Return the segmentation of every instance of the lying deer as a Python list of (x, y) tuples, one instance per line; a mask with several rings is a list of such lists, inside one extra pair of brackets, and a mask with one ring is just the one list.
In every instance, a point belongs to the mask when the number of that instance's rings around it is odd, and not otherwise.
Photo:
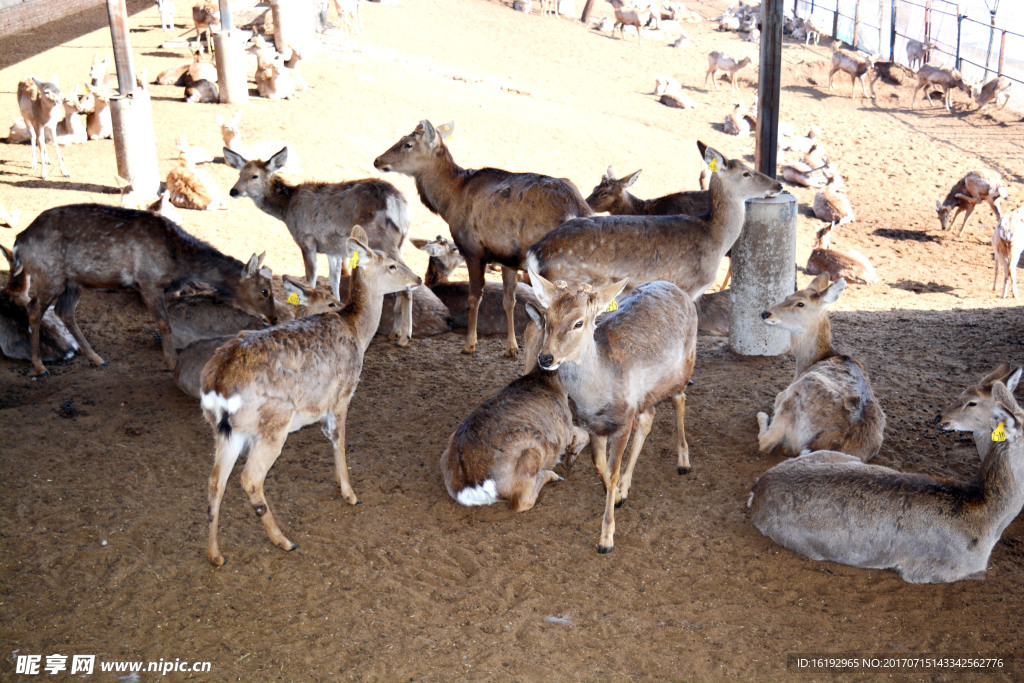
[(722, 259), (738, 238), (744, 223), (746, 200), (776, 194), (783, 188), (778, 182), (746, 166), (740, 160), (728, 160), (714, 149), (698, 141), (698, 147), (712, 172), (710, 183), (711, 211), (703, 216), (597, 216), (573, 219), (553, 230), (528, 249), (526, 260), (528, 266), (548, 279), (593, 283), (596, 288), (620, 280), (638, 283), (660, 280), (673, 282), (696, 300), (715, 282)]
[[(280, 172), (287, 163), (288, 150), (283, 148), (267, 160), (249, 160), (225, 147), (223, 151), (226, 163), (239, 170), (239, 178), (229, 193), (233, 198), (250, 197), (260, 210), (284, 222), (302, 254), (307, 285), (315, 287), (317, 274), (317, 253), (325, 253), (328, 259), (331, 293), (340, 300), (344, 300), (340, 293), (341, 278), (348, 258), (348, 239), (353, 225), (360, 224), (369, 236), (369, 246), (401, 262), (401, 247), (409, 231), (408, 204), (403, 194), (391, 184), (383, 180), (370, 178), (332, 183), (311, 181), (296, 183), (287, 180)], [(392, 336), (400, 346), (407, 346), (412, 333), (412, 294), (405, 289), (399, 298), (400, 313), (396, 308)]]
[(169, 171), (165, 181), (166, 187), (170, 194), (170, 201), (175, 207), (196, 210), (226, 210), (218, 187), (212, 175), (204, 169), (198, 169), (189, 152), (189, 146), (185, 138), (179, 137), (176, 142), (179, 150), (178, 164)]
[(992, 243), (995, 261), (995, 272), (993, 286), (993, 291), (997, 291), (997, 285), (1000, 274), (1003, 274), (1003, 285), (1002, 298), (1006, 298), (1012, 286), (1012, 294), (1014, 299), (1018, 298), (1017, 275), (1017, 269), (1024, 247), (1024, 206), (1001, 218), (993, 230)]
[(240, 126), (242, 111), (238, 110), (229, 120), (225, 120), (220, 113), (216, 113), (216, 121), (221, 130), (221, 134), (225, 147), (247, 159), (256, 159), (267, 160), (275, 153), (283, 148), (287, 149), (287, 162), (279, 171), (285, 173), (301, 173), (301, 166), (298, 155), (293, 146), (277, 140), (260, 140), (247, 142), (243, 140)]
[(220, 566), (225, 562), (219, 551), (217, 533), (220, 504), (229, 475), (238, 457), (245, 451), (248, 457), (240, 479), (254, 509), (274, 543), (286, 551), (296, 547), (281, 531), (267, 503), (263, 489), (265, 477), (279, 455), (289, 433), (317, 421), (333, 446), (338, 484), (345, 501), (354, 505), (359, 502), (350, 484), (345, 455), (345, 427), (348, 408), (360, 377), (364, 353), (377, 328), (385, 293), (409, 289), (422, 281), (403, 263), (369, 248), (367, 234), (358, 226), (353, 226), (346, 250), (353, 253), (353, 280), (348, 304), (338, 313), (326, 313), (240, 336), (221, 346), (203, 370), (201, 404), (206, 421), (213, 427), (216, 446), (215, 463), (209, 479), (208, 490), (210, 530), (206, 556), (213, 565)]
[(571, 181), (533, 173), (513, 173), (495, 168), (463, 169), (455, 163), (442, 138), (453, 130), (453, 124), (445, 124), (438, 132), (429, 121), (423, 120), (412, 133), (403, 137), (373, 162), (377, 169), (402, 173), (414, 178), (421, 201), (433, 212), (442, 216), (449, 225), (452, 237), (466, 261), (470, 282), (468, 331), (462, 353), (473, 354), (477, 344), (477, 322), (484, 283), (484, 269), (488, 262), (501, 264), (507, 327), (506, 356), (515, 357), (518, 352), (514, 327), (516, 271), (523, 268), (527, 248), (556, 226), (571, 218), (591, 215), (591, 210)]
[(944, 431), (971, 431), (979, 457), (984, 462), (991, 440), (991, 430), (990, 421), (995, 402), (993, 395), (993, 385), (997, 382), (1003, 383), (1012, 394), (1020, 381), (1022, 370), (1020, 366), (1015, 367), (1007, 362), (1001, 362), (996, 368), (974, 385), (961, 392), (952, 404), (935, 417), (935, 423)]
[[(541, 304), (546, 306), (536, 362), (541, 370), (557, 371), (577, 410), (577, 419), (590, 434), (593, 461), (605, 487), (606, 500), (598, 553), (609, 553), (614, 547), (614, 509), (627, 501), (634, 467), (653, 422), (656, 403), (671, 397), (676, 411), (678, 470), (681, 475), (690, 472), (689, 452), (685, 437), (685, 389), (693, 372), (696, 356), (697, 315), (692, 299), (685, 291), (669, 282), (647, 282), (639, 286), (598, 324), (594, 319), (606, 310), (627, 284), (622, 280), (596, 288), (586, 284), (572, 287), (562, 280), (550, 282), (531, 268), (530, 277)], [(621, 463), (631, 432), (633, 441), (624, 472)]]
[(96, 88), (90, 85), (87, 93), (83, 96), (81, 104), (82, 112), (86, 114), (86, 129), (90, 140), (111, 138), (113, 134), (112, 116), (109, 107), (109, 93), (105, 90)]
[(652, 199), (639, 199), (627, 191), (634, 184), (642, 171), (641, 169), (620, 179), (616, 177), (615, 169), (610, 166), (586, 201), (594, 213), (606, 212), (612, 215), (686, 215), (695, 216), (708, 214), (711, 209), (711, 197), (709, 192), (704, 190), (679, 192)]
[[(31, 280), (30, 276), (23, 274), (19, 276), (11, 276), (0, 292), (0, 351), (6, 357), (17, 360), (27, 360), (31, 359), (30, 329), (27, 310), (30, 300)], [(43, 315), (40, 334), (40, 355), (44, 362), (70, 360), (79, 349), (77, 342), (60, 319), (55, 314), (52, 307), (48, 307)], [(14, 257), (10, 250), (0, 244), (0, 249), (10, 265), (10, 271), (14, 270)]]
[(872, 87), (872, 93), (868, 95), (864, 77), (867, 73), (873, 70), (876, 56), (872, 55), (864, 55), (858, 52), (841, 49), (842, 42), (836, 41), (833, 45), (833, 50), (831, 60), (831, 67), (829, 75), (829, 90), (833, 90), (833, 77), (839, 70), (851, 76), (851, 99), (854, 95), (856, 82), (860, 81), (864, 97), (875, 98), (873, 80)]
[(991, 387), (995, 403), (989, 418), (990, 442), (979, 472), (969, 480), (945, 479), (865, 464), (850, 455), (829, 451), (814, 452), (779, 464), (757, 479), (749, 500), (753, 522), (761, 532), (784, 547), (815, 560), (826, 560), (863, 568), (894, 569), (909, 583), (935, 583), (984, 578), (992, 549), (1024, 504), (1024, 412), (1005, 385), (998, 381)]
[(866, 256), (853, 249), (845, 250), (834, 249), (830, 247), (830, 238), (836, 224), (831, 222), (817, 231), (815, 244), (809, 257), (805, 270), (810, 275), (826, 274), (833, 280), (843, 279), (850, 283), (861, 284), (873, 284), (878, 282), (877, 273)]
[(36, 145), (38, 141), (42, 180), (46, 180), (49, 161), (45, 145), (47, 133), (53, 142), (62, 176), (70, 177), (62, 158), (56, 131), (57, 124), (64, 116), (63, 99), (55, 75), (50, 82), (44, 83), (33, 77), (25, 79), (18, 84), (17, 95), (19, 107), (22, 117), (27, 125), (32, 149), (32, 158), (30, 170), (34, 171), (36, 167)]
[(733, 92), (739, 92), (735, 74), (741, 69), (751, 63), (751, 59), (749, 55), (745, 56), (741, 59), (737, 60), (730, 56), (720, 51), (713, 51), (708, 54), (708, 61), (709, 65), (704, 84), (706, 90), (708, 79), (710, 77), (715, 90), (720, 90), (717, 81), (717, 75), (719, 71), (724, 71), (729, 75)]
[(169, 369), (175, 369), (176, 356), (164, 298), (165, 292), (188, 280), (200, 280), (215, 288), (219, 297), (237, 307), (275, 322), (276, 317), (269, 270), (260, 268), (264, 257), (253, 254), (247, 265), (226, 255), (187, 233), (175, 223), (153, 213), (96, 204), (76, 204), (45, 210), (16, 238), (14, 247), (15, 275), (22, 273), (32, 278), (32, 297), (28, 307), (31, 330), (31, 360), (36, 373), (41, 376), (48, 373), (40, 358), (39, 323), (48, 307), (56, 302), (56, 314), (63, 320), (88, 359), (97, 367), (107, 363), (93, 351), (75, 320), (75, 311), (81, 296), (81, 287), (121, 289), (137, 289), (159, 328), (164, 356)]
[(918, 82), (913, 92), (911, 109), (914, 109), (917, 94), (922, 88), (926, 89), (925, 96), (930, 106), (934, 106), (929, 88), (934, 85), (939, 87), (944, 91), (943, 100), (946, 110), (951, 112), (952, 89), (959, 89), (972, 96), (972, 88), (963, 81), (961, 74), (955, 69), (923, 65), (917, 72)]
[(849, 454), (865, 461), (872, 459), (880, 450), (886, 418), (874, 395), (862, 365), (854, 359), (840, 354), (833, 348), (831, 330), (826, 307), (839, 298), (847, 283), (843, 278), (830, 283), (828, 274), (820, 274), (806, 288), (796, 292), (761, 314), (768, 325), (777, 325), (791, 332), (791, 348), (796, 360), (796, 379), (776, 397), (771, 422), (765, 412), (757, 413), (759, 450), (766, 453), (780, 446), (798, 455), (807, 450), (834, 450)]
[(523, 512), (533, 507), (544, 484), (563, 481), (553, 470), (565, 453), (570, 464), (589, 441), (588, 432), (574, 426), (566, 390), (558, 373), (537, 368), (515, 380), (495, 396), (478, 405), (460, 424), (450, 438), (440, 462), (445, 485), (451, 497), (464, 506), (487, 505), (506, 499), (514, 512)]
[(989, 169), (981, 168), (969, 172), (954, 185), (942, 202), (936, 201), (936, 208), (942, 229), (946, 230), (951, 229), (960, 211), (965, 213), (964, 222), (957, 237), (961, 238), (967, 227), (967, 222), (976, 205), (985, 202), (990, 205), (998, 221), (1002, 219), (1000, 201), (1008, 197), (1008, 190), (1003, 184), (1000, 174)]
[(848, 196), (843, 192), (844, 184), (838, 170), (827, 164), (823, 170), (826, 180), (825, 187), (815, 195), (812, 206), (815, 216), (820, 220), (841, 225), (851, 222), (856, 219)]

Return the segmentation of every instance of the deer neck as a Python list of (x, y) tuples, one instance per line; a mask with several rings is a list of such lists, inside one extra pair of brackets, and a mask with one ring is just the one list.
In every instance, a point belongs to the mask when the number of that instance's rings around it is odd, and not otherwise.
[(424, 276), (424, 284), (427, 288), (432, 289), (438, 285), (445, 284), (449, 282), (445, 267), (442, 261), (437, 256), (430, 256), (427, 270)]
[(292, 197), (297, 187), (277, 174), (273, 174), (269, 179), (264, 192), (259, 198), (254, 198), (256, 205), (264, 212), (280, 220), (284, 221)]
[(717, 174), (712, 174), (709, 186), (711, 205), (711, 211), (708, 217), (708, 226), (711, 236), (715, 238), (715, 242), (722, 245), (721, 251), (722, 255), (733, 245), (740, 234), (745, 218), (745, 198), (736, 196), (729, 192), (725, 184)]
[(827, 315), (823, 315), (818, 324), (801, 333), (791, 333), (791, 348), (796, 360), (796, 376), (798, 377), (816, 363), (830, 356), (838, 355), (832, 346), (832, 342), (830, 324)]
[(595, 341), (593, 337), (585, 341), (579, 359), (573, 362), (563, 363), (558, 370), (559, 376), (568, 394), (580, 402), (586, 402), (586, 397), (594, 396), (599, 397), (605, 394), (602, 388), (604, 384), (604, 374), (599, 351)]
[(639, 215), (648, 213), (652, 200), (644, 200), (638, 198), (627, 191), (623, 191), (620, 197), (618, 204), (617, 209), (614, 213), (628, 215)]
[(441, 142), (438, 151), (434, 156), (428, 168), (420, 170), (415, 176), (415, 183), (420, 199), (429, 210), (443, 218), (447, 216), (455, 200), (456, 188), (459, 177), (465, 174), (465, 170), (457, 165), (445, 145)]
[(378, 328), (383, 307), (383, 295), (368, 280), (365, 274), (365, 268), (358, 267), (353, 270), (350, 288), (349, 302), (339, 314), (351, 324), (355, 332), (361, 351), (365, 352)]
[(1024, 446), (1020, 441), (993, 442), (989, 433), (986, 455), (979, 472), (973, 483), (980, 485), (984, 513), (990, 526), (980, 531), (987, 531), (994, 534), (997, 539), (1002, 532), (1017, 515), (1024, 503), (1024, 457), (1020, 451)]

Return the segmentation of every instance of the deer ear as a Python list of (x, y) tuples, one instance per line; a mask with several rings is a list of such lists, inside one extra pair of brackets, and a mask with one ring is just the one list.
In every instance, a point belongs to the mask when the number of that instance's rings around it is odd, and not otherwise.
[(1013, 392), (1017, 386), (1021, 378), (1024, 368), (1019, 367), (1006, 379), (1005, 384), (1009, 392)]
[(826, 305), (833, 303), (838, 299), (847, 286), (847, 282), (845, 278), (839, 278), (828, 287), (821, 295), (821, 301)]
[(622, 183), (623, 187), (627, 188), (633, 185), (637, 179), (642, 171), (642, 169), (637, 170), (637, 171), (623, 179)]
[(526, 302), (525, 307), (526, 311), (533, 323), (543, 328), (545, 324), (544, 313), (530, 302)]
[(424, 239), (414, 237), (409, 239), (415, 248), (422, 250), (428, 243), (428, 241)]
[(367, 263), (372, 257), (373, 252), (367, 245), (368, 238), (365, 231), (360, 225), (355, 225), (352, 229), (350, 237), (347, 242), (349, 251), (353, 256), (354, 264), (350, 260), (348, 267), (351, 269)]
[(614, 282), (597, 289), (591, 296), (591, 300), (598, 309), (599, 313), (605, 311), (626, 286), (628, 283), (628, 279), (624, 279), (617, 282)]
[(993, 426), (998, 423), (1003, 423), (1006, 440), (1012, 441), (1020, 436), (1019, 426), (1024, 416), (1020, 414), (1020, 408), (1007, 386), (1000, 382), (995, 382), (992, 388), (992, 393), (995, 400), (993, 408)]
[(979, 385), (990, 387), (996, 381), (1004, 381), (1011, 373), (1013, 369), (1010, 363), (1002, 361), (989, 373), (979, 381)]
[(288, 151), (287, 145), (267, 160), (266, 167), (268, 172), (272, 173), (276, 172), (286, 165), (287, 161)]
[(454, 121), (449, 121), (437, 127), (437, 131), (443, 139), (447, 140), (451, 138), (454, 132)]
[(616, 174), (613, 166), (610, 165), (602, 178), (609, 181), (616, 181)]
[(426, 142), (431, 148), (435, 148), (438, 143), (437, 134), (432, 124), (427, 120), (422, 120), (417, 128), (417, 132), (420, 132)]
[(263, 252), (262, 254), (258, 255), (254, 253), (249, 260), (244, 270), (243, 278), (248, 278), (253, 276), (260, 272), (260, 268), (267, 252)]
[(538, 300), (545, 308), (549, 307), (554, 297), (555, 288), (553, 283), (544, 278), (531, 267), (528, 272), (534, 292)]
[(239, 154), (225, 147), (224, 146), (223, 151), (224, 158), (227, 164), (233, 168), (240, 170), (246, 165), (247, 160)]
[(300, 282), (289, 275), (282, 276), (282, 284), (287, 296), (288, 303), (298, 305), (308, 305), (311, 297), (315, 291), (311, 288)]
[(713, 173), (725, 168), (728, 162), (724, 156), (715, 149), (698, 142), (699, 147), (702, 147), (702, 152), (705, 163)]

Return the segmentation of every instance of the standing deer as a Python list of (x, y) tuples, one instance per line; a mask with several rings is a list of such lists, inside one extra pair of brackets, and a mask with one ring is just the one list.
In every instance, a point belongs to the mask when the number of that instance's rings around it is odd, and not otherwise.
[(777, 194), (782, 188), (780, 183), (748, 167), (738, 160), (728, 160), (714, 149), (698, 141), (698, 147), (712, 171), (709, 191), (712, 210), (703, 216), (672, 215), (668, 216), (595, 216), (570, 220), (547, 234), (529, 249), (526, 260), (529, 267), (550, 280), (567, 280), (593, 283), (596, 288), (621, 279), (637, 284), (660, 279), (673, 282), (696, 300), (715, 282), (722, 259), (738, 238), (744, 223), (746, 200)]
[[(563, 281), (550, 282), (531, 268), (530, 276), (541, 304), (545, 306), (542, 334), (537, 344), (537, 364), (542, 370), (557, 371), (577, 409), (577, 420), (590, 432), (593, 461), (607, 492), (598, 553), (609, 553), (614, 547), (614, 509), (626, 501), (635, 464), (652, 425), (658, 401), (671, 397), (676, 411), (678, 468), (680, 475), (690, 472), (689, 452), (685, 437), (685, 389), (693, 372), (696, 356), (697, 315), (691, 296), (670, 282), (646, 282), (637, 288), (597, 325), (594, 318), (605, 311), (627, 284), (623, 280), (595, 288), (585, 283), (573, 288)], [(625, 469), (623, 473), (622, 460), (631, 432), (634, 438)]]
[(438, 132), (429, 121), (423, 120), (412, 133), (403, 137), (373, 162), (379, 170), (397, 172), (413, 177), (421, 200), (428, 209), (442, 216), (449, 225), (453, 239), (466, 261), (470, 280), (468, 332), (462, 353), (473, 354), (477, 344), (477, 318), (484, 282), (484, 269), (487, 263), (496, 262), (502, 266), (507, 333), (506, 356), (515, 357), (518, 352), (514, 328), (516, 271), (523, 268), (527, 248), (550, 230), (571, 218), (591, 215), (592, 211), (571, 181), (533, 173), (514, 173), (495, 168), (463, 169), (456, 164), (441, 137), (452, 132), (452, 124), (445, 124)]
[(281, 531), (266, 501), (263, 486), (267, 473), (277, 459), (289, 433), (317, 421), (333, 447), (338, 485), (347, 503), (354, 505), (359, 502), (349, 482), (345, 450), (345, 428), (347, 411), (361, 374), (364, 354), (377, 329), (385, 293), (406, 290), (421, 283), (419, 278), (401, 262), (370, 249), (365, 231), (353, 225), (346, 250), (356, 255), (349, 302), (339, 313), (325, 313), (242, 335), (221, 346), (202, 371), (201, 404), (204, 416), (213, 429), (217, 452), (208, 484), (209, 518), (210, 526), (207, 557), (214, 566), (224, 565), (217, 538), (220, 505), (228, 478), (238, 457), (245, 451), (248, 455), (240, 480), (253, 507), (275, 545), (287, 551), (297, 547)]
[(993, 229), (992, 242), (995, 264), (993, 291), (997, 291), (997, 285), (1000, 274), (1003, 274), (1003, 285), (1002, 298), (1006, 298), (1010, 290), (1014, 299), (1018, 298), (1017, 275), (1017, 269), (1024, 247), (1024, 206), (1010, 213), (1004, 215)]
[(624, 28), (627, 24), (635, 27), (638, 35), (638, 45), (639, 47), (641, 36), (641, 29), (649, 18), (649, 13), (633, 8), (627, 8), (622, 0), (606, 0), (613, 8), (615, 16), (615, 22), (612, 27), (612, 36), (614, 33), (614, 28), (618, 27), (620, 31), (620, 36), (624, 41)]
[(1001, 200), (1007, 198), (1008, 192), (999, 173), (985, 168), (981, 168), (969, 172), (954, 185), (942, 202), (936, 201), (936, 208), (942, 229), (946, 230), (951, 229), (960, 211), (965, 213), (964, 222), (957, 237), (961, 238), (967, 227), (967, 222), (976, 205), (985, 202), (990, 205), (998, 221), (1002, 219)]
[(185, 232), (180, 226), (161, 216), (148, 212), (95, 204), (76, 204), (45, 210), (16, 238), (14, 248), (15, 274), (24, 273), (32, 278), (32, 297), (28, 307), (31, 330), (31, 360), (37, 375), (45, 375), (47, 371), (40, 358), (39, 323), (48, 307), (56, 302), (56, 312), (69, 329), (89, 360), (98, 367), (107, 363), (93, 351), (75, 320), (75, 311), (80, 299), (82, 286), (138, 290), (159, 329), (165, 360), (171, 370), (175, 369), (176, 357), (165, 301), (165, 292), (189, 280), (199, 280), (213, 287), (219, 297), (237, 307), (275, 322), (276, 317), (269, 270), (260, 268), (264, 257), (253, 254), (247, 265), (226, 255)]
[(991, 551), (1024, 504), (1024, 412), (1005, 385), (997, 381), (991, 390), (995, 401), (989, 418), (990, 442), (979, 472), (969, 480), (945, 479), (866, 464), (851, 456), (833, 451), (817, 451), (781, 463), (757, 479), (748, 502), (754, 525), (764, 534), (786, 548), (815, 560), (832, 561), (857, 567), (895, 570), (909, 583), (935, 583), (984, 578)]
[[(238, 180), (230, 191), (231, 198), (250, 197), (259, 209), (284, 222), (302, 253), (307, 285), (315, 287), (317, 275), (317, 253), (327, 254), (331, 292), (341, 301), (340, 283), (348, 253), (349, 236), (354, 225), (360, 224), (369, 236), (369, 245), (401, 263), (401, 247), (409, 231), (408, 203), (400, 191), (388, 182), (373, 178), (333, 183), (309, 181), (294, 184), (278, 173), (287, 163), (287, 148), (282, 149), (265, 161), (257, 159), (251, 161), (225, 147), (223, 153), (228, 164), (240, 171)], [(396, 305), (395, 324), (392, 336), (400, 346), (407, 346), (412, 333), (412, 294), (407, 290), (402, 292)]]
[(851, 99), (854, 95), (856, 82), (860, 81), (864, 97), (874, 98), (874, 81), (872, 85), (872, 94), (868, 94), (864, 77), (869, 72), (873, 70), (876, 56), (872, 55), (864, 55), (860, 53), (841, 49), (842, 43), (837, 41), (833, 45), (833, 50), (831, 60), (831, 67), (829, 75), (829, 90), (833, 90), (833, 79), (835, 74), (840, 71), (847, 73), (851, 78)]
[(936, 416), (935, 423), (944, 431), (967, 431), (972, 433), (979, 458), (984, 461), (991, 439), (991, 430), (990, 422), (995, 400), (993, 396), (993, 387), (996, 382), (1002, 382), (1012, 394), (1021, 379), (1022, 368), (1004, 361), (975, 385), (969, 387), (959, 394), (953, 403)]
[(36, 170), (36, 145), (38, 140), (42, 180), (46, 180), (49, 161), (45, 145), (47, 133), (52, 139), (61, 172), (65, 177), (70, 177), (62, 158), (56, 131), (57, 124), (64, 116), (63, 101), (55, 75), (50, 82), (44, 83), (33, 77), (24, 79), (18, 84), (17, 95), (19, 107), (23, 118), (27, 125), (32, 149), (32, 158), (30, 170)]
[(724, 71), (729, 75), (733, 92), (739, 92), (735, 74), (741, 69), (751, 63), (751, 59), (749, 55), (743, 57), (742, 59), (738, 60), (720, 51), (713, 51), (708, 54), (708, 60), (709, 66), (706, 74), (704, 86), (706, 90), (709, 77), (716, 91), (720, 89), (717, 83), (717, 76), (719, 71)]
[(780, 446), (798, 455), (807, 450), (833, 450), (843, 452), (865, 461), (872, 459), (880, 450), (886, 418), (874, 395), (862, 366), (858, 361), (837, 352), (832, 345), (831, 329), (826, 307), (839, 298), (847, 283), (843, 278), (830, 283), (828, 273), (817, 276), (807, 288), (796, 292), (761, 314), (768, 325), (777, 325), (791, 332), (791, 348), (796, 360), (796, 380), (776, 396), (771, 422), (765, 412), (757, 413), (759, 450), (766, 453)]
[(916, 71), (920, 69), (928, 59), (928, 55), (936, 46), (929, 41), (923, 42), (911, 39), (907, 41), (906, 48), (908, 64), (911, 70)]
[(218, 3), (213, 0), (201, 0), (192, 7), (192, 15), (196, 33), (197, 46), (202, 53), (203, 48), (202, 37), (205, 33), (207, 46), (212, 53), (212, 32), (220, 30), (220, 13)]
[(175, 6), (173, 0), (155, 0), (161, 19), (161, 29), (165, 32), (174, 31), (174, 20)]
[(964, 82), (959, 70), (942, 67), (937, 67), (929, 65), (923, 65), (917, 72), (918, 82), (913, 92), (911, 109), (914, 109), (917, 94), (921, 89), (925, 89), (925, 98), (931, 107), (935, 107), (931, 97), (930, 86), (939, 86), (943, 91), (943, 102), (947, 111), (951, 111), (952, 90), (959, 89), (970, 95), (974, 95), (971, 86)]
[[(11, 275), (0, 292), (0, 353), (9, 358), (19, 360), (31, 360), (31, 334), (27, 311), (30, 300), (31, 278), (24, 273), (19, 276)], [(44, 362), (70, 360), (79, 349), (77, 342), (60, 319), (55, 314), (51, 306), (45, 312), (41, 323), (40, 340), (40, 355)], [(8, 261), (10, 270), (14, 271), (14, 258), (12, 252), (1, 244), (0, 251)]]

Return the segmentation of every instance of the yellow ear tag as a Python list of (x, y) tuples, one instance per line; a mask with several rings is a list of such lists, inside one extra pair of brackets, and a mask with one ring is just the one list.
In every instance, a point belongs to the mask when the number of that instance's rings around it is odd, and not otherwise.
[(354, 251), (348, 261), (347, 265), (349, 270), (353, 270), (358, 266), (359, 260), (359, 251)]
[(286, 301), (290, 304), (294, 305), (298, 305), (300, 300), (299, 299), (298, 293), (293, 291), (288, 297)]
[(610, 312), (618, 310), (618, 306), (617, 302), (613, 299), (605, 310), (604, 312)]
[(710, 171), (717, 172), (718, 167), (717, 158), (712, 158), (707, 165)]
[(991, 440), (994, 442), (1002, 442), (1006, 441), (1006, 436), (1005, 432), (1004, 423), (1000, 422), (991, 435)]

